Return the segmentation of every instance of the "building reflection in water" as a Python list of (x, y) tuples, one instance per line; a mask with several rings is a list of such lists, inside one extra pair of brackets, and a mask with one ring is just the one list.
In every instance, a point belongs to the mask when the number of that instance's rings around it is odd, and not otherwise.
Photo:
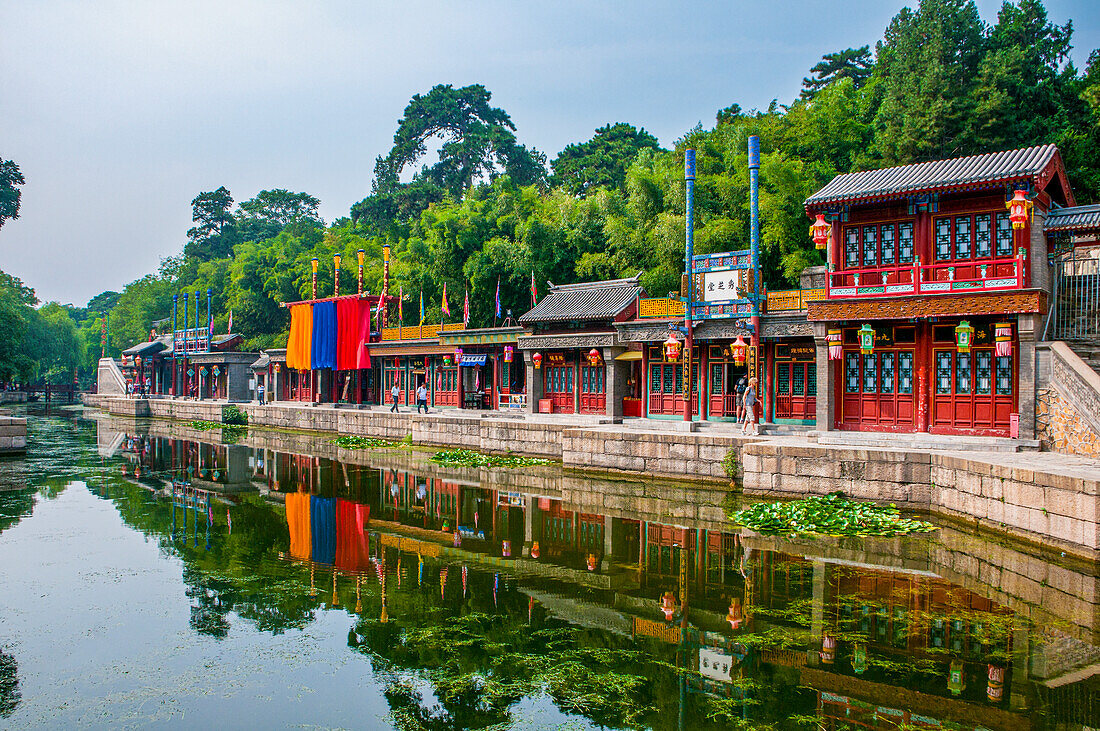
[[(447, 470), (412, 455), (357, 454), (362, 464), (254, 447), (177, 440), (147, 435), (125, 435), (116, 448), (125, 458), (125, 475), (136, 480), (183, 478), (229, 508), (245, 494), (259, 494), (267, 504), (284, 512), (289, 548), (282, 557), (309, 567), (311, 594), (384, 623), (406, 622), (405, 604), (393, 604), (394, 593), (431, 588), (434, 604), (467, 606), (476, 592), (499, 611), (502, 592), (525, 596), (518, 610), (530, 621), (541, 613), (579, 626), (624, 636), (677, 666), (681, 710), (694, 694), (719, 699), (748, 714), (758, 698), (783, 688), (789, 701), (808, 706), (824, 728), (859, 727), (894, 728), (934, 727), (949, 720), (958, 728), (1030, 728), (1025, 712), (1060, 696), (1031, 675), (1033, 667), (1052, 662), (1049, 638), (1006, 606), (926, 570), (849, 551), (847, 557), (809, 552), (777, 540), (731, 531), (720, 523), (653, 521), (643, 510), (645, 497), (608, 515), (586, 512), (589, 507), (570, 504), (550, 479), (532, 480), (529, 492), (517, 475), (505, 490), (484, 481), (477, 470)], [(191, 524), (196, 537), (201, 510), (184, 502), (178, 507), (195, 516)]]

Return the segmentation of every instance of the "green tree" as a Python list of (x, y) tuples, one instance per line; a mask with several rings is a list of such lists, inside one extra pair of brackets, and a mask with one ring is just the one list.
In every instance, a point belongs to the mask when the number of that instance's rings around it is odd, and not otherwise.
[(849, 48), (838, 52), (825, 54), (820, 61), (810, 69), (811, 77), (804, 78), (801, 99), (810, 100), (820, 91), (839, 79), (851, 79), (856, 89), (863, 86), (871, 77), (874, 64), (872, 59), (869, 44), (856, 49)]
[(192, 220), (196, 225), (187, 231), (188, 242), (184, 250), (184, 255), (204, 260), (229, 257), (233, 255), (233, 246), (238, 242), (237, 222), (232, 211), (233, 199), (229, 190), (222, 186), (214, 191), (202, 192), (192, 200), (193, 215)]
[(21, 193), (20, 186), (25, 185), (25, 180), (17, 164), (13, 161), (0, 159), (0, 228), (8, 219), (18, 219), (21, 200)]
[(886, 163), (895, 164), (955, 156), (967, 150), (964, 133), (975, 104), (975, 84), (984, 50), (985, 27), (972, 0), (922, 0), (916, 12), (904, 7), (892, 20), (877, 47), (876, 82), (882, 86), (883, 99), (876, 116), (876, 150)]
[(609, 124), (597, 129), (594, 136), (587, 142), (570, 144), (550, 163), (553, 173), (552, 182), (575, 195), (583, 195), (597, 187), (623, 189), (627, 169), (642, 149), (659, 149), (658, 140), (646, 131), (624, 122)]
[(255, 197), (240, 204), (241, 211), (249, 217), (273, 223), (282, 228), (295, 224), (304, 223), (312, 225), (324, 225), (318, 213), (320, 202), (316, 197), (303, 192), (293, 193), (285, 189), (262, 190)]

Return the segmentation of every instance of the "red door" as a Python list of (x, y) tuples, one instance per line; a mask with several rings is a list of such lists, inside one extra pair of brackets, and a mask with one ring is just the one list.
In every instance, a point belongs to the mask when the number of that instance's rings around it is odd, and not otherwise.
[(775, 362), (775, 419), (786, 419), (811, 420), (816, 418), (816, 363), (812, 361), (805, 362), (797, 361)]
[(581, 367), (580, 413), (606, 413), (606, 397), (604, 388), (605, 382), (605, 369), (602, 365), (593, 367), (585, 365)]
[(552, 401), (554, 413), (574, 413), (574, 366), (569, 364), (564, 366), (550, 366), (545, 368), (544, 381), (544, 397)]
[[(683, 364), (679, 362), (669, 363), (651, 362), (649, 377), (649, 415), (682, 415), (684, 411), (683, 384)], [(698, 363), (695, 362), (692, 369), (692, 414), (698, 414)]]
[(1008, 435), (1010, 416), (1015, 406), (1015, 370), (1012, 356), (996, 357), (992, 348), (973, 348), (969, 353), (957, 352), (956, 348), (936, 348), (933, 355), (934, 385), (932, 431), (942, 433), (960, 433), (994, 435)]
[(876, 350), (869, 354), (863, 354), (857, 349), (845, 351), (843, 364), (841, 428), (866, 431), (913, 431), (915, 410), (914, 376), (915, 358), (913, 349), (887, 348)]
[(458, 406), (458, 367), (438, 367), (436, 371), (436, 377), (434, 395), (434, 405), (439, 406)]

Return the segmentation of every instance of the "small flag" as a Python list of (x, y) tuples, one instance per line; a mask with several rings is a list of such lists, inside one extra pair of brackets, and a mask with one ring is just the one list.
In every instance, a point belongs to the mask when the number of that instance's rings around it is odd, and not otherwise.
[(403, 286), (399, 286), (399, 292), (398, 313), (399, 323), (403, 324)]
[(468, 325), (470, 317), (470, 307), (469, 303), (468, 288), (465, 294), (463, 314), (463, 321), (464, 325)]
[(227, 334), (232, 334), (233, 322), (233, 317), (232, 310), (230, 310), (227, 329)]
[(498, 275), (498, 282), (496, 290), (495, 301), (495, 317), (500, 318), (502, 314), (501, 302), (500, 293), (500, 279)]
[(421, 290), (420, 295), (420, 320), (419, 324), (423, 325), (425, 318), (424, 300), (423, 295), (423, 290)]
[(530, 293), (531, 295), (531, 304), (532, 308), (536, 306), (537, 302), (537, 289), (534, 270), (532, 270), (531, 277)]
[(447, 296), (446, 281), (443, 285), (442, 302), (442, 313), (446, 316), (450, 316), (450, 311)]
[[(212, 338), (213, 332), (213, 320), (211, 316), (208, 326), (208, 337)], [(151, 332), (150, 337), (150, 341), (155, 339)]]

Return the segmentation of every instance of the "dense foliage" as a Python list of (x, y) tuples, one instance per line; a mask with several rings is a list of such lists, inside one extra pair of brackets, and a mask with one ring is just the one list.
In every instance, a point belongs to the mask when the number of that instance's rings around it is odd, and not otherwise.
[[(683, 149), (697, 148), (696, 253), (715, 253), (749, 246), (746, 137), (757, 133), (762, 144), (761, 193), (763, 279), (771, 289), (797, 286), (802, 269), (823, 262), (808, 238), (803, 200), (837, 174), (855, 170), (1046, 143), (1059, 145), (1079, 203), (1100, 201), (1100, 49), (1093, 52), (1083, 72), (1068, 61), (1073, 27), (1051, 22), (1041, 0), (1005, 2), (991, 26), (982, 19), (973, 0), (923, 0), (913, 9), (900, 10), (876, 45), (827, 53), (810, 70), (800, 97), (785, 106), (775, 101), (764, 111), (746, 111), (736, 102), (717, 112), (715, 127), (690, 129), (666, 151), (644, 130), (625, 122), (600, 127), (590, 139), (569, 145), (546, 166), (546, 156), (518, 141), (515, 124), (484, 86), (437, 86), (412, 98), (399, 122), (391, 150), (378, 157), (371, 193), (351, 207), (350, 216), (327, 225), (318, 217), (318, 200), (310, 194), (273, 188), (237, 205), (227, 187), (199, 193), (192, 202), (194, 222), (181, 255), (163, 261), (159, 271), (129, 284), (121, 294), (103, 293), (85, 308), (66, 307), (83, 340), (83, 365), (89, 373), (98, 354), (99, 315), (111, 309), (110, 352), (145, 339), (156, 321), (170, 328), (173, 293), (213, 291), (216, 333), (225, 331), (230, 310), (248, 349), (282, 345), (289, 323), (279, 303), (309, 297), (312, 257), (320, 258), (319, 291), (332, 293), (333, 254), (342, 254), (342, 289), (355, 286), (357, 249), (366, 251), (365, 289), (380, 291), (382, 244), (392, 246), (392, 291), (406, 294), (405, 322), (419, 321), (417, 299), (423, 291), (428, 322), (439, 322), (444, 284), (454, 320), (461, 313), (463, 292), (470, 292), (471, 327), (494, 324), (493, 297), (499, 280), (503, 308), (518, 316), (529, 308), (532, 272), (542, 294), (547, 284), (637, 275), (653, 297), (678, 289), (683, 257), (684, 220)], [(0, 354), (21, 349), (0, 342)], [(438, 161), (424, 158), (438, 146)]]
[(894, 504), (886, 506), (853, 500), (838, 492), (825, 496), (816, 496), (790, 502), (758, 503), (731, 515), (732, 523), (766, 534), (799, 536), (818, 534), (841, 536), (894, 536), (935, 530), (935, 526), (925, 521), (903, 518)]
[(491, 455), (465, 449), (451, 449), (437, 452), (430, 459), (434, 462), (450, 466), (463, 467), (513, 468), (552, 464), (550, 460), (509, 455)]

